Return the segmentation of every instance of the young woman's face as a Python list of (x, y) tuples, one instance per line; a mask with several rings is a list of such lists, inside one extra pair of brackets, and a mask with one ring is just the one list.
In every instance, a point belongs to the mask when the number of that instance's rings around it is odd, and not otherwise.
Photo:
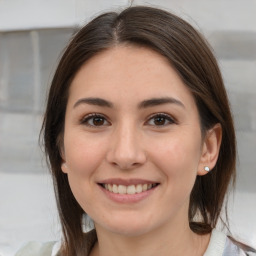
[(175, 71), (164, 57), (149, 49), (132, 46), (119, 46), (101, 53), (89, 60), (79, 71), (71, 84), (66, 112), (62, 170), (67, 174), (71, 189), (77, 201), (88, 215), (94, 220), (96, 228), (120, 234), (131, 236), (144, 234), (158, 228), (188, 222), (188, 214), (189, 198), (198, 170), (203, 169), (202, 157), (203, 145), (197, 108), (192, 96)]

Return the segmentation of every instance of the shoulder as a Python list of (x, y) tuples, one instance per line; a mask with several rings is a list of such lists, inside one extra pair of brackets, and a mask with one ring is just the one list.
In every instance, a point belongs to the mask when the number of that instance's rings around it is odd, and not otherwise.
[[(30, 242), (28, 243), (19, 250), (14, 256), (57, 256), (59, 251), (61, 247), (61, 242), (52, 241), (50, 242), (41, 243), (39, 242)], [(94, 229), (84, 234), (85, 241), (86, 247), (88, 248), (89, 252), (97, 240), (97, 237), (96, 232)]]
[(59, 248), (59, 243), (57, 242), (47, 242), (43, 243), (37, 242), (29, 242), (16, 253), (15, 256), (55, 256)]
[(226, 241), (225, 250), (223, 256), (230, 255), (247, 256), (256, 256), (256, 250), (242, 243), (241, 243), (230, 237), (228, 237)]
[(256, 256), (256, 251), (253, 249), (240, 243), (235, 240), (231, 238), (227, 237), (227, 235), (215, 229), (213, 229), (208, 247), (204, 255), (205, 256), (252, 256)]

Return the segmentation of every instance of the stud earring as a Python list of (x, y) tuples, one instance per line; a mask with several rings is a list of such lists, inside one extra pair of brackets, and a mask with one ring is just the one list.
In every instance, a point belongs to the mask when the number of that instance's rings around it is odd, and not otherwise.
[(210, 171), (210, 168), (207, 166), (206, 167), (205, 165), (204, 170), (208, 172)]

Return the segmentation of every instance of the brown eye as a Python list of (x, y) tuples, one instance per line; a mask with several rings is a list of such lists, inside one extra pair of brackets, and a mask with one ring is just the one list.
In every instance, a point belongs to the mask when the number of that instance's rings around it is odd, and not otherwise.
[(155, 117), (154, 120), (154, 124), (157, 125), (164, 125), (166, 121), (166, 118), (164, 117)]
[(151, 116), (147, 123), (148, 124), (151, 126), (165, 126), (175, 123), (174, 119), (169, 115), (161, 113), (162, 114), (158, 113), (160, 114), (156, 114), (152, 116)]
[(105, 121), (103, 118), (99, 117), (95, 117), (92, 119), (93, 125), (97, 126), (104, 125), (104, 121)]
[(81, 121), (81, 124), (91, 127), (96, 127), (107, 126), (111, 124), (106, 120), (106, 118), (104, 116), (96, 114), (91, 114), (87, 116)]

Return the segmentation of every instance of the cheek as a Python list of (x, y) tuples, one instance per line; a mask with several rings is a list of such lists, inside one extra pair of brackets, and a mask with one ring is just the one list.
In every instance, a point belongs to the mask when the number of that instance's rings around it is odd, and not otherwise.
[(151, 152), (150, 157), (154, 163), (162, 172), (168, 182), (169, 189), (171, 189), (176, 193), (181, 193), (186, 190), (192, 189), (197, 173), (198, 163), (199, 165), (201, 151), (200, 148), (200, 139), (196, 139), (196, 137), (190, 136), (186, 136), (182, 134), (179, 136), (175, 136), (172, 138), (166, 139), (163, 141), (156, 141), (151, 144)]
[(100, 165), (103, 159), (103, 155), (104, 147), (100, 146), (102, 144), (95, 140), (89, 138), (83, 134), (80, 133), (76, 134), (71, 134), (64, 137), (64, 144), (66, 161), (67, 165), (72, 173), (73, 174), (85, 176), (89, 175), (96, 169), (98, 165)]
[(150, 148), (150, 154), (151, 158), (155, 159), (154, 161), (162, 165), (166, 166), (167, 169), (171, 168), (176, 169), (182, 168), (185, 172), (186, 166), (191, 168), (188, 169), (192, 169), (196, 168), (199, 162), (201, 153), (200, 141), (190, 137), (182, 136), (183, 135), (179, 136), (172, 137), (162, 140), (157, 140), (152, 142)]
[(89, 137), (82, 133), (78, 132), (79, 133), (65, 133), (64, 138), (65, 158), (67, 166), (67, 173), (70, 187), (74, 196), (86, 213), (89, 210), (93, 207), (93, 203), (92, 199), (94, 195), (93, 190), (95, 187), (95, 183), (94, 176), (99, 166), (102, 162), (104, 153), (104, 147), (100, 147), (101, 144), (96, 140)]

